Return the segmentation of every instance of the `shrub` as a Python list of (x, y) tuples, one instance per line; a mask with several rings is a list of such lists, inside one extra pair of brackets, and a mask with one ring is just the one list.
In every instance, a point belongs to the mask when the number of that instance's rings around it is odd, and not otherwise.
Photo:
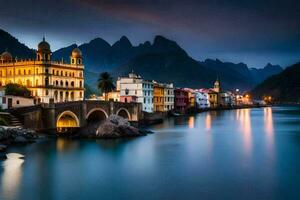
[(31, 97), (31, 93), (30, 90), (29, 90), (24, 86), (18, 84), (10, 83), (11, 84), (7, 84), (5, 88), (5, 94), (8, 95), (12, 95), (16, 96), (27, 97), (27, 98)]

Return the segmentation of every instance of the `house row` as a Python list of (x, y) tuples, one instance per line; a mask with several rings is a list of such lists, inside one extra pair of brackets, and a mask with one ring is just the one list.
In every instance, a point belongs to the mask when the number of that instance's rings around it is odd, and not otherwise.
[(153, 80), (145, 80), (140, 76), (132, 72), (126, 76), (118, 77), (116, 91), (108, 93), (108, 99), (118, 101), (130, 103), (131, 102), (137, 102), (142, 104), (142, 108), (144, 112), (152, 113), (153, 112), (163, 112), (174, 111), (183, 113), (191, 109), (203, 109), (220, 107), (231, 106), (242, 104), (245, 104), (244, 97), (243, 95), (237, 95), (237, 92), (223, 92), (219, 79), (216, 80), (212, 88), (206, 89), (177, 88), (176, 89), (172, 83), (159, 83)]

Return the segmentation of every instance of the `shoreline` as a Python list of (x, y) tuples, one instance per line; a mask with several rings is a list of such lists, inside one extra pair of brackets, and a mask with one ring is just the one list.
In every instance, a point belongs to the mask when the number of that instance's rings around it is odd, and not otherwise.
[(42, 138), (54, 139), (61, 138), (72, 139), (76, 139), (80, 140), (85, 139), (100, 140), (115, 139), (134, 138), (148, 135), (154, 133), (146, 128), (152, 125), (163, 123), (164, 120), (171, 117), (178, 117), (188, 115), (202, 113), (204, 112), (217, 111), (232, 110), (241, 109), (258, 108), (269, 107), (273, 105), (249, 105), (247, 106), (224, 107), (211, 108), (205, 109), (189, 110), (189, 111), (176, 116), (171, 114), (172, 113), (167, 113), (161, 114), (162, 117), (158, 119), (147, 120), (147, 119), (131, 125), (146, 134), (137, 135), (139, 136), (109, 137), (98, 138), (96, 137), (73, 137), (70, 135), (50, 135), (46, 133), (42, 133), (27, 129), (18, 127), (7, 127), (12, 130), (15, 130), (13, 129), (23, 132), (23, 135), (16, 135), (20, 140), (20, 137), (26, 138), (28, 131), (32, 134), (34, 132), (34, 136), (27, 140), (22, 139), (17, 142), (12, 136), (8, 136), (5, 140), (3, 135), (0, 142), (0, 160), (5, 160), (6, 158), (7, 149), (12, 146), (27, 145), (32, 144), (38, 142)]

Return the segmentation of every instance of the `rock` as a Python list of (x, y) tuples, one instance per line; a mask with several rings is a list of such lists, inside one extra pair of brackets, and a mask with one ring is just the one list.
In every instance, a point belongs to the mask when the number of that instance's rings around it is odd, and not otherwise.
[(14, 138), (14, 143), (27, 143), (28, 142), (26, 138), (22, 136), (18, 136)]
[(0, 152), (5, 152), (7, 148), (7, 146), (2, 144), (0, 144)]

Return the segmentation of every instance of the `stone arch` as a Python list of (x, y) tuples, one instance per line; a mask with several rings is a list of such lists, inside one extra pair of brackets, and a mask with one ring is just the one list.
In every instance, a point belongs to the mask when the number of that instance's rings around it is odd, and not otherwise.
[(131, 119), (131, 116), (129, 112), (126, 108), (120, 108), (116, 113), (117, 115), (129, 120)]
[(59, 128), (69, 128), (80, 127), (80, 122), (76, 114), (75, 114), (71, 111), (68, 110), (63, 112), (57, 117), (56, 122), (56, 127)]
[(95, 108), (91, 110), (90, 110), (86, 116), (86, 120), (88, 124), (95, 123), (93, 124), (98, 123), (99, 123), (103, 121), (107, 118), (108, 118), (108, 114), (103, 109), (99, 108)]

